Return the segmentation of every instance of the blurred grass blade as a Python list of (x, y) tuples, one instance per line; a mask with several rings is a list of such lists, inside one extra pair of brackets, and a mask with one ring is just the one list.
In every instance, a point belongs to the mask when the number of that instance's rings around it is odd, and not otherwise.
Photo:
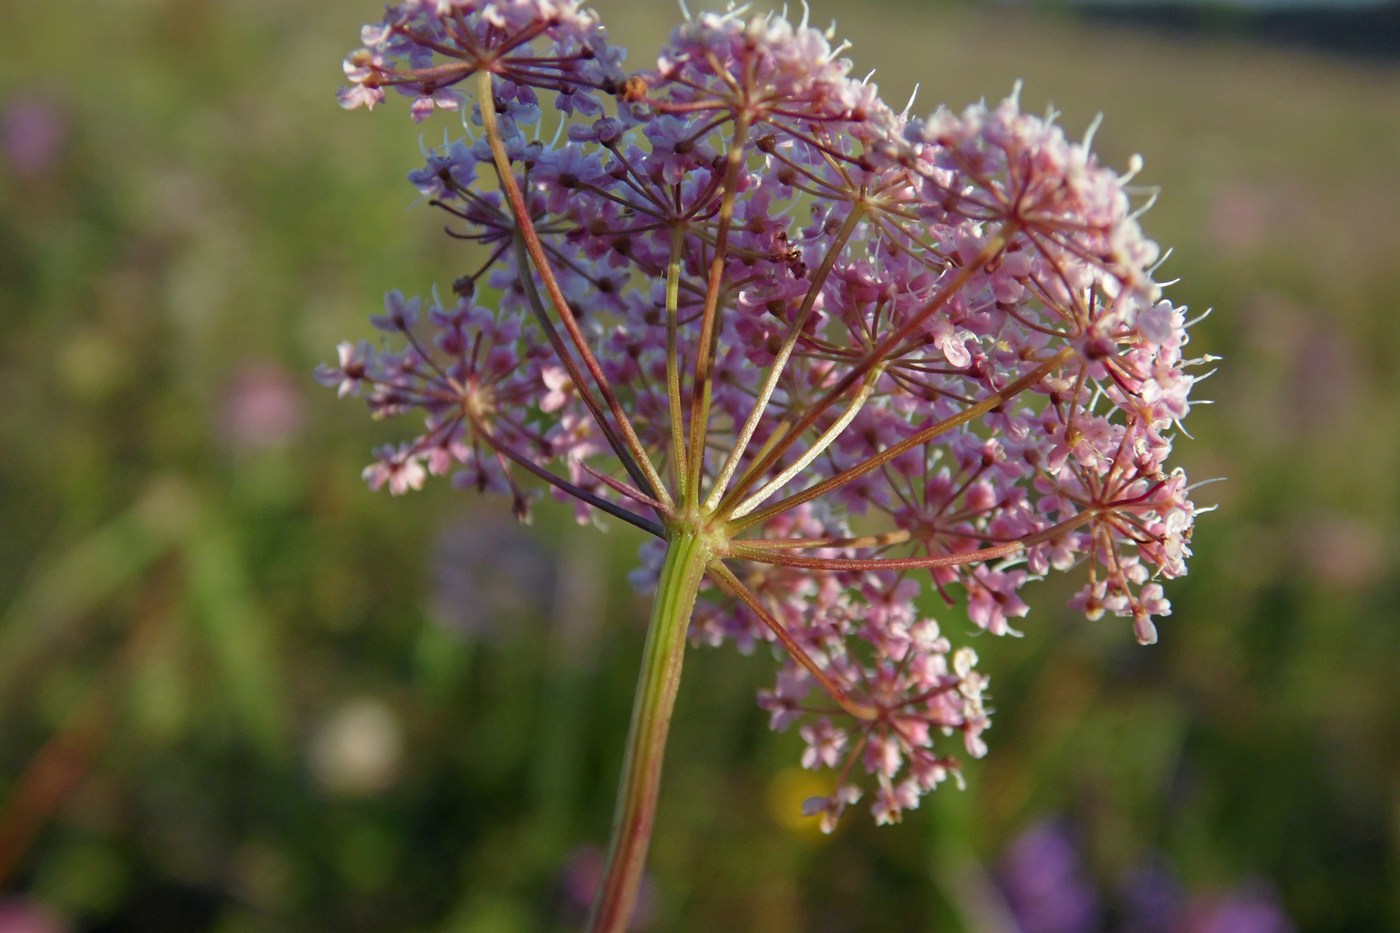
[(134, 505), (34, 572), (32, 582), (0, 618), (0, 702), (14, 685), (19, 671), (36, 660), (47, 644), (57, 641), (114, 594), (140, 576), (154, 561), (185, 536), (199, 504), (182, 480), (167, 477), (156, 480)]
[(219, 670), (231, 711), (238, 724), (267, 752), (276, 753), (282, 751), (286, 734), (284, 688), (274, 647), (273, 628), (277, 621), (260, 605), (249, 580), (232, 527), (210, 509), (186, 547), (189, 614)]

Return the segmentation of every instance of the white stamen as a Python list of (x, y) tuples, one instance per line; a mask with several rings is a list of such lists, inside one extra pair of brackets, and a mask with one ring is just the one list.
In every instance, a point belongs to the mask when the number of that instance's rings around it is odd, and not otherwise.
[(1092, 148), (1092, 143), (1095, 136), (1103, 121), (1103, 113), (1101, 112), (1094, 117), (1086, 131), (1082, 141), (1083, 147), (1087, 150)]
[(908, 119), (916, 100), (921, 85), (916, 83), (906, 104), (900, 114), (901, 119)]

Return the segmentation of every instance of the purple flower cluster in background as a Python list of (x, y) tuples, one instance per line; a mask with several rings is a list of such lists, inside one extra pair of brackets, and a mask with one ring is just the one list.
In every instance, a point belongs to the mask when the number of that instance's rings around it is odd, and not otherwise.
[(503, 521), (492, 518), (450, 526), (440, 533), (433, 548), (431, 614), (434, 622), (462, 638), (488, 641), (500, 635), (509, 625), (544, 616), (549, 611), (557, 587), (558, 563), (537, 540), (507, 518)]
[(1290, 933), (1294, 928), (1272, 888), (1261, 881), (1248, 881), (1230, 889), (1188, 890), (1163, 858), (1150, 859), (1126, 872), (1116, 889), (1101, 890), (1090, 879), (1072, 826), (1063, 821), (1047, 820), (1034, 824), (1008, 846), (999, 862), (996, 875), (998, 885), (1021, 933)]
[(50, 171), (62, 157), (70, 136), (70, 120), (64, 109), (38, 92), (14, 92), (0, 104), (0, 160), (9, 171), (22, 178), (32, 178)]
[[(1155, 619), (1171, 611), (1159, 581), (1183, 574), (1195, 512), (1184, 475), (1166, 464), (1193, 382), (1184, 309), (1163, 298), (1153, 278), (1160, 251), (1137, 223), (1147, 199), (1047, 117), (1023, 113), (1016, 98), (917, 118), (887, 106), (825, 33), (775, 15), (702, 14), (679, 25), (651, 70), (628, 76), (593, 13), (571, 0), (413, 0), (392, 5), (346, 61), (345, 107), (376, 107), (390, 89), (409, 98), (414, 119), (459, 109), (466, 134), (431, 151), (409, 179), (471, 248), (472, 265), (445, 294), (413, 299), (393, 291), (375, 324), (393, 343), (347, 342), (318, 378), (344, 395), (361, 395), (378, 418), (417, 412), (425, 427), (410, 440), (381, 448), (365, 479), (398, 495), (448, 473), (457, 485), (510, 495), (521, 518), (531, 507), (530, 475), (576, 503), (583, 521), (604, 512), (662, 538), (684, 521), (711, 534), (716, 555), (691, 631), (695, 642), (777, 643), (786, 651), (775, 685), (760, 696), (775, 728), (799, 727), (806, 767), (833, 769), (835, 792), (809, 804), (829, 830), (847, 805), (870, 792), (876, 821), (891, 822), (960, 767), (943, 737), (957, 735), (969, 756), (985, 754), (985, 683), (971, 648), (956, 648), (918, 600), (928, 590), (991, 634), (1014, 634), (1026, 582), (1080, 566), (1086, 578), (1072, 604), (1086, 615), (1130, 618), (1138, 642), (1156, 641)], [(473, 82), (489, 94), (487, 113), (461, 94)], [(644, 548), (643, 564), (660, 565), (658, 541)]]
[(0, 903), (0, 933), (66, 933), (72, 926), (45, 905), (36, 901), (17, 896), (6, 896)]

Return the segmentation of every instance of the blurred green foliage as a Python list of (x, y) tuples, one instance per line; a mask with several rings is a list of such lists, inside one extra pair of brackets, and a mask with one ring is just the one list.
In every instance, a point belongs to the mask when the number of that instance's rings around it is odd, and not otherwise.
[[(64, 5), (8, 0), (0, 85), (0, 699), (0, 866), (7, 888), (87, 930), (563, 930), (577, 924), (592, 846), (605, 840), (645, 612), (624, 582), (637, 542), (629, 529), (575, 529), (563, 508), (543, 507), (532, 539), (552, 581), (526, 600), (497, 602), (435, 583), (433, 543), (469, 527), (493, 546), (515, 534), (496, 504), (439, 485), (399, 501), (365, 491), (357, 472), (386, 430), (313, 385), (308, 373), (342, 339), (363, 336), (381, 291), (451, 282), (461, 257), (401, 179), (420, 157), (407, 115), (342, 114), (333, 103), (340, 58), (378, 8), (317, 0), (127, 0)], [(1143, 182), (1165, 190), (1146, 227), (1174, 252), (1175, 299), (1215, 313), (1196, 332), (1201, 351), (1225, 356), (1179, 453), (1193, 478), (1227, 477), (1199, 496), (1222, 507), (1199, 524), (1192, 575), (1168, 588), (1176, 609), (1157, 648), (1139, 649), (1123, 626), (1087, 624), (1061, 609), (1068, 582), (1044, 583), (1024, 640), (977, 641), (998, 702), (990, 757), (970, 767), (968, 791), (943, 790), (900, 829), (874, 830), (862, 814), (828, 840), (794, 816), (807, 789), (793, 736), (771, 737), (751, 698), (772, 664), (726, 651), (692, 652), (673, 734), (646, 909), (654, 930), (988, 930), (991, 867), (1007, 841), (1042, 814), (1064, 814), (1082, 828), (1096, 878), (1113, 885), (1128, 866), (1161, 853), (1195, 890), (1268, 878), (1301, 930), (1400, 928), (1400, 430), (1400, 314), (1400, 71), (1210, 41), (1165, 40), (1017, 11), (890, 3), (818, 6), (852, 38), (858, 71), (874, 67), (891, 101), (923, 82), (916, 110), (1001, 95), (1022, 77), (1029, 106), (1054, 101), (1072, 132), (1107, 114), (1096, 145), (1112, 165), (1145, 152)], [(675, 16), (671, 5), (599, 0), (600, 11), (641, 68)]]

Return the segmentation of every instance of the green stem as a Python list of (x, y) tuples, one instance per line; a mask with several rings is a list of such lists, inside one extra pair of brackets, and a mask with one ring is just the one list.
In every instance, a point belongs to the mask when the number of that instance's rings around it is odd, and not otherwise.
[(699, 586), (713, 553), (707, 539), (696, 530), (671, 525), (666, 556), (660, 574), (637, 687), (607, 865), (588, 928), (593, 933), (621, 933), (626, 930), (635, 904), (655, 816), (665, 744), (679, 683), (689, 624)]

